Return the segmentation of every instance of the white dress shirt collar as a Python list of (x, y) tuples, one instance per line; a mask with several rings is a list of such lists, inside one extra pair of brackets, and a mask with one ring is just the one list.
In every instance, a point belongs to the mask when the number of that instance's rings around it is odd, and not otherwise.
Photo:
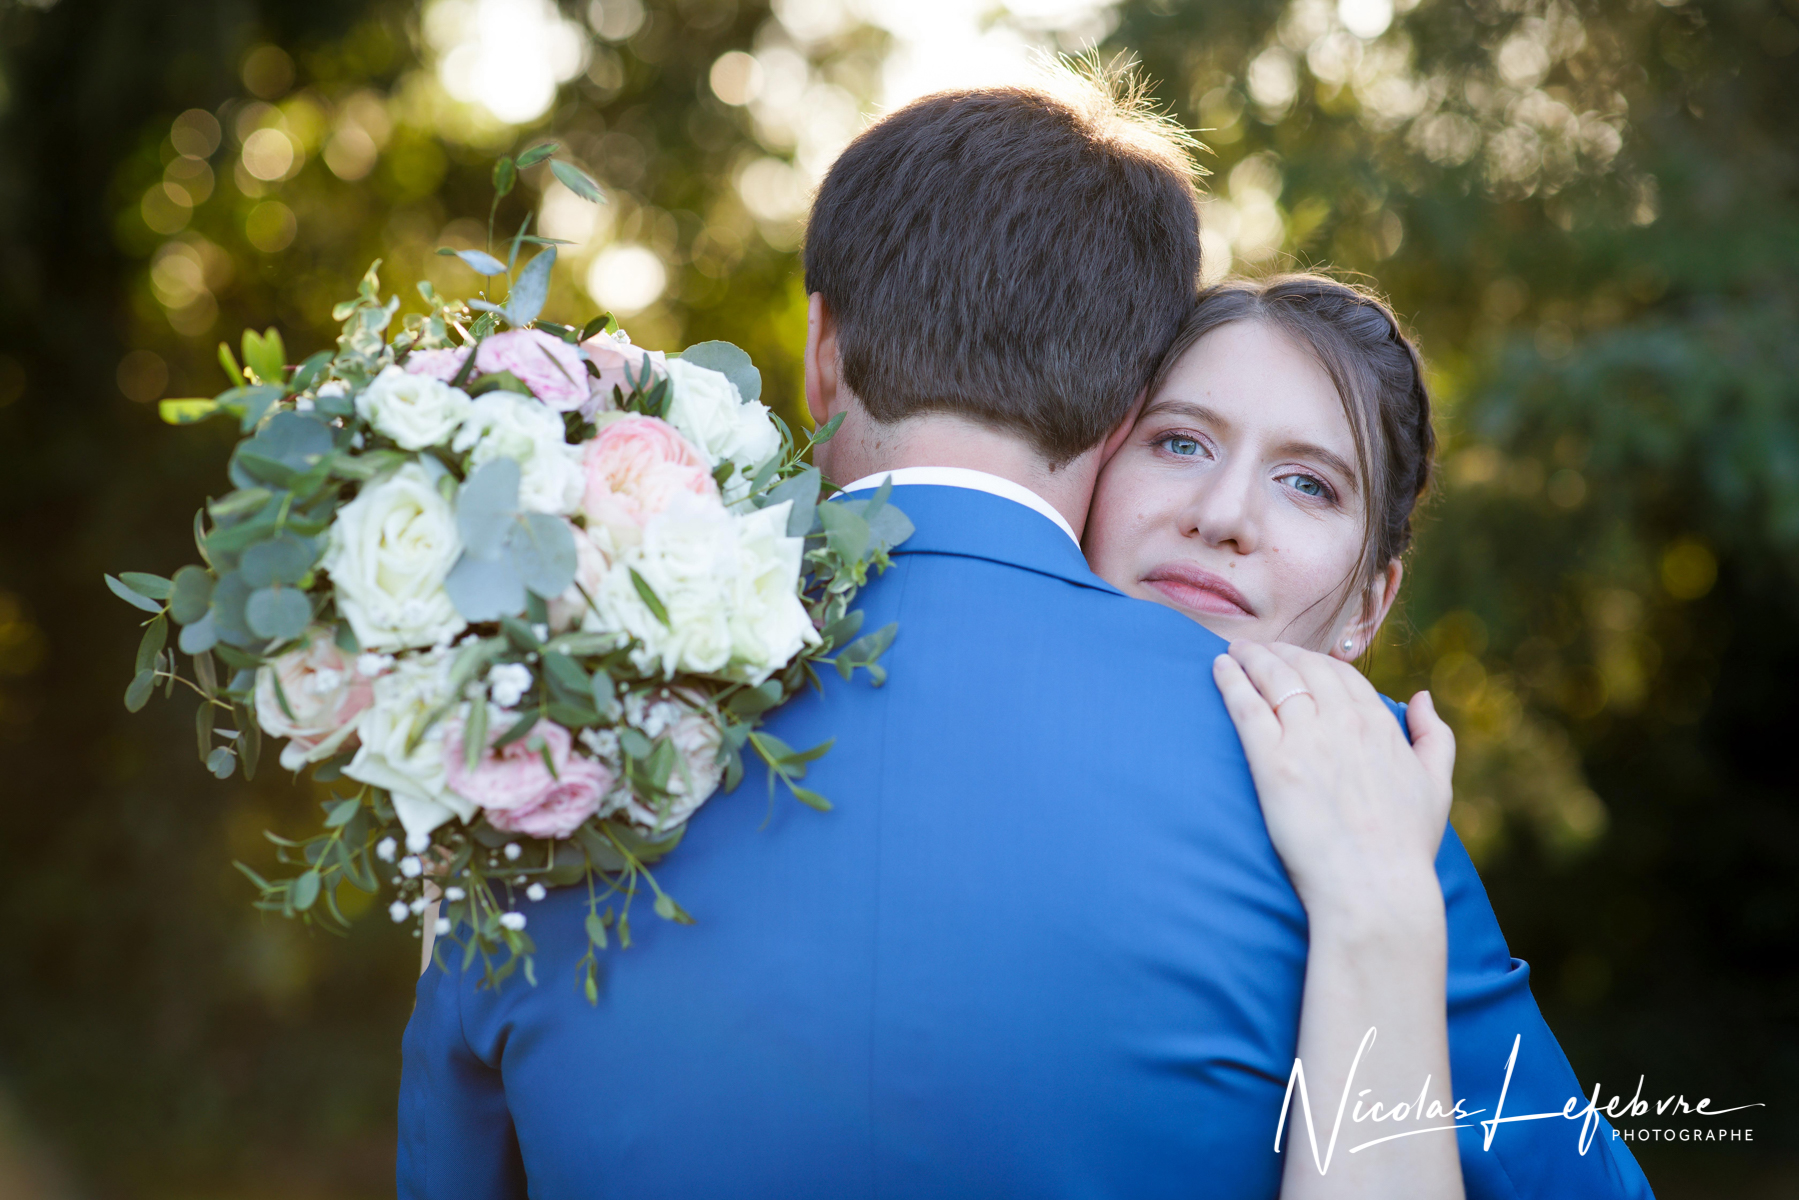
[(983, 492), (1016, 502), (1041, 514), (1053, 522), (1079, 547), (1079, 539), (1067, 520), (1057, 509), (1031, 490), (1011, 480), (978, 470), (957, 467), (915, 466), (874, 473), (843, 486), (845, 492), (876, 488), (890, 476), (894, 485), (925, 485), (953, 487)]

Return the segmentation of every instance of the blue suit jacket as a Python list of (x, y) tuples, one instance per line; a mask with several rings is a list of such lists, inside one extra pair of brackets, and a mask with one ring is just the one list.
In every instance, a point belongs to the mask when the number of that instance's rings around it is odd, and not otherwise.
[[(1275, 1197), (1283, 1161), (1271, 1145), (1294, 1055), (1307, 943), (1305, 914), (1269, 841), (1239, 742), (1210, 676), (1220, 639), (1170, 609), (1126, 597), (1092, 574), (1073, 543), (1047, 519), (1014, 502), (972, 491), (913, 485), (893, 494), (919, 531), (863, 597), (868, 629), (899, 622), (885, 688), (835, 679), (777, 713), (770, 730), (796, 748), (837, 739), (806, 781), (837, 805), (824, 815), (768, 793), (762, 773), (706, 805), (657, 877), (699, 922), (682, 928), (639, 912), (634, 949), (611, 952), (597, 1008), (578, 993), (573, 968), (582, 951), (583, 889), (564, 889), (525, 909), (539, 949), (537, 988), (515, 976), (497, 991), (476, 987), (480, 972), (426, 972), (404, 1043), (399, 1176), (403, 1198), (599, 1198)], [(1454, 1093), (1491, 1117), (1515, 1036), (1522, 1036), (1504, 1113), (1557, 1112), (1582, 1090), (1529, 995), (1526, 964), (1511, 958), (1474, 869), (1452, 831), (1438, 861), (1449, 915), (1449, 1009)], [(1459, 1133), (1471, 1197), (1648, 1197), (1644, 1176), (1604, 1124), (1583, 1156), (1576, 1121), (1554, 1118), (1502, 1125), (1489, 1151), (1477, 1126)], [(1319, 1125), (1327, 1132), (1337, 1097), (1312, 1096)]]

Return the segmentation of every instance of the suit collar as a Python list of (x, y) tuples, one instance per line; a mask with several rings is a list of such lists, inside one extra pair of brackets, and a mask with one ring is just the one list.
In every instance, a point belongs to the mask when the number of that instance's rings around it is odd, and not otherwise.
[[(915, 533), (894, 551), (895, 555), (938, 554), (982, 559), (1050, 575), (1078, 585), (1116, 593), (1116, 589), (1092, 572), (1076, 544), (1050, 519), (1019, 502), (986, 492), (951, 486), (916, 484), (895, 484), (889, 502), (906, 514), (915, 526)], [(873, 495), (874, 488), (864, 488), (848, 494), (859, 499)]]

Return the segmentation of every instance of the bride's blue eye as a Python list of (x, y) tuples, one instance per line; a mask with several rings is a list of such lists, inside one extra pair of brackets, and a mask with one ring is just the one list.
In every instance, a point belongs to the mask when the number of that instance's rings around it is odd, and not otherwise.
[(1302, 494), (1315, 498), (1329, 498), (1330, 492), (1326, 485), (1315, 477), (1303, 474), (1296, 473), (1281, 477), (1276, 481), (1286, 483)]
[(1159, 439), (1159, 444), (1170, 452), (1180, 456), (1198, 456), (1202, 450), (1201, 444), (1195, 438), (1177, 434), (1171, 434)]

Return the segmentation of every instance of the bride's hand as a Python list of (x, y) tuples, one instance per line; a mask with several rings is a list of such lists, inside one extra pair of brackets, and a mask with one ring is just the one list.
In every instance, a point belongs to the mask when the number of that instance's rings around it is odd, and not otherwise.
[(1442, 902), (1433, 864), (1447, 824), (1455, 748), (1453, 734), (1437, 714), (1427, 691), (1414, 696), (1407, 711), (1412, 743), (1369, 682), (1349, 664), (1289, 645), (1237, 642), (1214, 662), (1215, 677), (1244, 746), (1271, 837), (1312, 920), (1362, 917), (1384, 925), (1434, 903), (1439, 922)]
[[(1296, 1054), (1319, 1094), (1347, 1094), (1352, 1085), (1381, 1096), (1413, 1095), (1420, 1082), (1444, 1112), (1454, 1106), (1446, 1014), (1447, 913), (1434, 865), (1448, 819), (1454, 739), (1423, 691), (1413, 698), (1408, 715), (1412, 743), (1369, 683), (1348, 664), (1291, 646), (1236, 643), (1215, 661), (1214, 673), (1246, 751), (1269, 833), (1306, 910), (1308, 945)], [(1458, 1200), (1465, 1196), (1456, 1141), (1442, 1134), (1404, 1139), (1328, 1175), (1310, 1161), (1295, 1126), (1287, 1141), (1281, 1196), (1287, 1200), (1403, 1195), (1421, 1200)]]

